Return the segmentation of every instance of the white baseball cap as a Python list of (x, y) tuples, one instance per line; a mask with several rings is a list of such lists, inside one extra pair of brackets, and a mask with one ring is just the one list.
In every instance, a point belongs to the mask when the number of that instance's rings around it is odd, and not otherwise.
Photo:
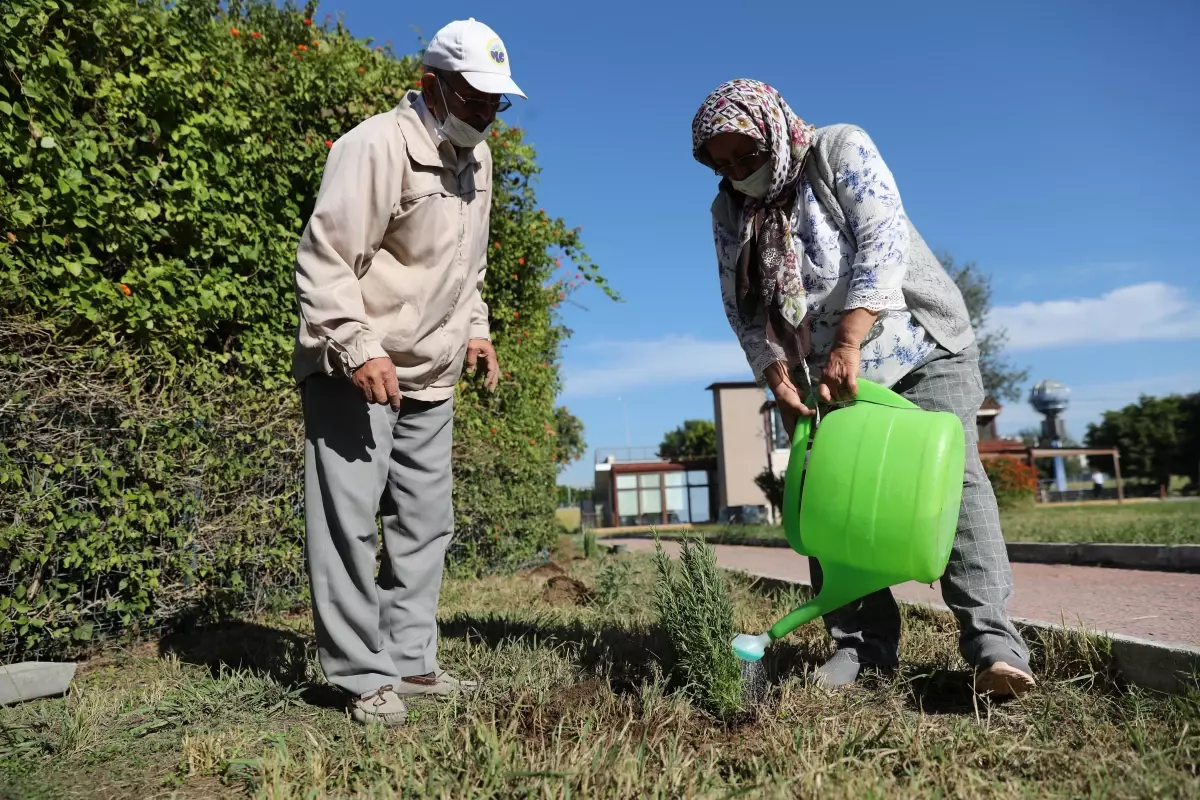
[(502, 41), (490, 27), (471, 18), (465, 21), (453, 21), (437, 32), (426, 50), (423, 60), (425, 66), (460, 74), (474, 89), (487, 94), (512, 94), (526, 99), (526, 96), (512, 79), (508, 53)]

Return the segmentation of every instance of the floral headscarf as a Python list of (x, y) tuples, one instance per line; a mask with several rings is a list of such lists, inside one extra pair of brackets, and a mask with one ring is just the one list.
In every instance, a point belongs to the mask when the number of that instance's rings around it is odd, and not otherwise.
[(776, 313), (792, 328), (799, 328), (806, 311), (805, 292), (788, 217), (795, 198), (795, 188), (814, 138), (815, 127), (798, 118), (774, 88), (762, 82), (746, 79), (735, 79), (721, 85), (708, 96), (695, 115), (692, 125), (693, 155), (702, 165), (713, 167), (704, 145), (717, 134), (733, 132), (744, 134), (759, 141), (770, 156), (773, 176), (767, 195), (762, 200), (747, 197), (743, 205), (741, 220), (741, 239), (756, 245), (757, 258), (748, 258), (751, 273), (739, 268), (739, 278), (747, 279), (738, 292), (743, 314), (752, 313), (757, 304), (748, 287), (755, 270), (761, 287), (761, 296), (769, 318)]

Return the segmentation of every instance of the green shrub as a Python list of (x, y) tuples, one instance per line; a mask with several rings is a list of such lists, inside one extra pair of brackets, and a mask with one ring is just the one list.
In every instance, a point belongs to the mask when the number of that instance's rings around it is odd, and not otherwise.
[(607, 559), (597, 573), (596, 588), (593, 597), (593, 603), (604, 610), (615, 611), (621, 608), (629, 598), (633, 585), (632, 563), (628, 560), (616, 559)]
[[(7, 7), (0, 21), (6, 68), (0, 75), (0, 485), (0, 559), (9, 575), (0, 586), (0, 652), (43, 650), (89, 639), (99, 630), (152, 626), (210, 596), (243, 603), (303, 581), (301, 522), (301, 421), (288, 366), (295, 325), (292, 267), (297, 239), (313, 203), (329, 143), (361, 120), (392, 107), (418, 79), (418, 61), (352, 36), (339, 24), (312, 22), (312, 10), (257, 0), (218, 5), (194, 0), (32, 0)], [(474, 571), (522, 561), (554, 541), (555, 473), (570, 452), (557, 444), (558, 354), (566, 332), (555, 310), (585, 280), (605, 286), (582, 250), (578, 233), (538, 208), (531, 183), (539, 169), (521, 131), (499, 125), (490, 142), (495, 160), (492, 248), (486, 293), (504, 378), (494, 395), (468, 377), (457, 388), (455, 461), (457, 542), (450, 555), (456, 571)]]
[(680, 540), (681, 550), (676, 567), (664, 551), (656, 535), (656, 563), (660, 578), (656, 588), (656, 600), (661, 622), (673, 649), (675, 677), (701, 707), (718, 716), (727, 716), (741, 710), (743, 701), (741, 665), (730, 646), (735, 635), (732, 604), (725, 575), (718, 566), (712, 548), (698, 536), (687, 534)]

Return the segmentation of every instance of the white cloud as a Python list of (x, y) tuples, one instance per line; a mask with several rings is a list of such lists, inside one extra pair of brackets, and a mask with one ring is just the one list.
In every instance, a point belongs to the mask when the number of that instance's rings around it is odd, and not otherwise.
[(667, 336), (656, 340), (596, 342), (583, 346), (586, 351), (600, 356), (600, 363), (584, 366), (573, 366), (569, 361), (564, 369), (565, 394), (572, 396), (613, 396), (636, 389), (656, 387), (691, 381), (708, 381), (733, 378), (750, 380), (751, 375), (742, 349), (733, 338), (718, 340), (701, 340), (686, 336)]
[(1200, 337), (1200, 304), (1189, 298), (1186, 289), (1159, 282), (1148, 282), (1119, 288), (1097, 297), (1020, 303), (1016, 305), (994, 307), (989, 318), (990, 326), (1006, 329), (1008, 336), (1007, 349), (1013, 351), (1152, 340), (1180, 340)]
[[(992, 308), (990, 324), (1008, 330), (1008, 351), (1017, 351), (1153, 340), (1175, 340), (1200, 338), (1200, 304), (1188, 297), (1186, 289), (1159, 282), (1148, 282), (1119, 288), (1097, 297), (1020, 303)], [(743, 352), (733, 337), (712, 340), (672, 335), (652, 340), (601, 341), (573, 346), (565, 368), (565, 393), (571, 397), (614, 396), (637, 389), (661, 387), (680, 383), (751, 378)], [(1138, 390), (1134, 390), (1124, 402), (1135, 402)], [(1113, 394), (1107, 390), (1098, 397)], [(1106, 405), (1101, 410), (1120, 406)]]
[[(1200, 390), (1200, 370), (1129, 380), (1070, 387), (1070, 403), (1065, 415), (1069, 433), (1078, 440), (1082, 439), (1088, 423), (1098, 421), (1104, 411), (1119, 409), (1136, 402), (1140, 395), (1160, 396), (1172, 394), (1185, 394)], [(1023, 429), (1040, 427), (1042, 417), (1025, 400), (1004, 406), (997, 420), (997, 425), (1002, 435), (1013, 435)]]

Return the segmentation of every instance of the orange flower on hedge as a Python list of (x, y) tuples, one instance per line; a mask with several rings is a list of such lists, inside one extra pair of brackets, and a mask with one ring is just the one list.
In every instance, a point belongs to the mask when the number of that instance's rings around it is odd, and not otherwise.
[(307, 46), (303, 44), (299, 44), (296, 49), (303, 52), (308, 50)]
[(365, 68), (361, 67), (359, 67), (358, 70), (359, 73), (365, 73)]
[(518, 279), (519, 277), (519, 275), (515, 273), (513, 273), (512, 276), (513, 279)]
[(334, 142), (331, 140), (325, 140), (325, 144), (327, 148), (331, 148), (333, 146)]
[(121, 282), (120, 289), (124, 295), (129, 296), (132, 294), (132, 289), (127, 285)]
[(519, 312), (514, 312), (513, 317), (515, 318), (519, 318)]
[(493, 243), (495, 244), (493, 245), (495, 249), (500, 249), (501, 245), (499, 241)]
[(561, 267), (561, 260), (559, 259), (555, 259), (555, 263), (556, 267)]
[(231, 35), (235, 36), (235, 37), (240, 35), (239, 29), (235, 28), (231, 28), (230, 31)]
[(311, 26), (312, 24), (312, 19), (308, 18), (307, 18), (303, 20), (303, 24), (306, 26)]
[(525, 264), (525, 260), (522, 256), (518, 261), (519, 265), (523, 265), (522, 266)]
[(259, 39), (261, 38), (261, 33), (257, 31), (255, 31), (251, 33), (252, 38)]
[(7, 238), (10, 243), (15, 243), (17, 240), (17, 236), (11, 232), (7, 232)]

